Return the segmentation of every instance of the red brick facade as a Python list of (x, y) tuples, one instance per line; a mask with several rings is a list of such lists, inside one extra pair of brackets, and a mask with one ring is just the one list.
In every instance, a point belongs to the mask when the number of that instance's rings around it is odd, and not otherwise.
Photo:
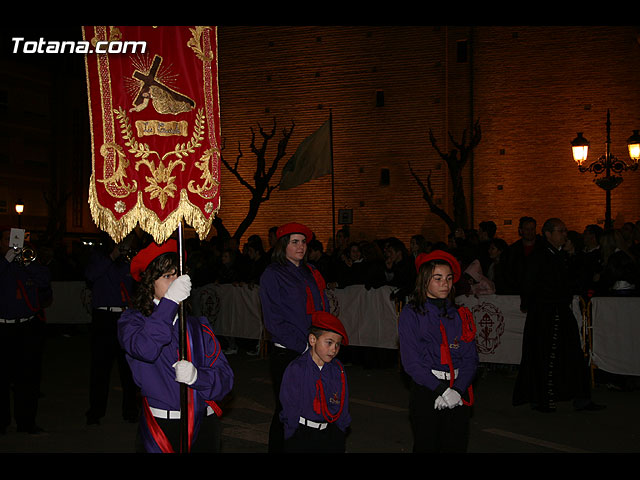
[[(333, 113), (336, 209), (353, 209), (352, 238), (373, 238), (395, 235), (407, 242), (413, 233), (421, 233), (433, 240), (447, 237), (445, 223), (429, 211), (417, 184), (408, 171), (409, 161), (424, 181), (429, 170), (438, 203), (450, 210), (451, 190), (445, 166), (429, 142), (430, 128), (444, 151), (452, 148), (447, 132), (458, 142), (474, 120), (479, 120), (483, 138), (466, 170), (466, 191), (473, 228), (482, 220), (495, 220), (499, 235), (511, 241), (516, 239), (518, 218), (528, 214), (541, 221), (554, 215), (563, 218), (571, 229), (581, 230), (587, 224), (604, 220), (604, 192), (593, 184), (593, 174), (580, 174), (571, 157), (570, 142), (580, 130), (591, 142), (591, 159), (604, 153), (606, 110), (611, 109), (613, 153), (626, 159), (626, 140), (640, 124), (639, 64), (640, 50), (636, 29), (629, 27), (357, 27), (222, 27), (218, 30), (222, 129), (226, 142), (225, 157), (234, 159), (241, 142), (247, 175), (251, 172), (250, 127), (270, 127), (274, 116), (280, 129), (296, 125), (287, 153), (292, 155), (299, 142)], [(269, 226), (292, 220), (308, 223), (326, 245), (332, 231), (330, 176), (284, 192), (275, 191), (248, 232), (265, 236)], [(640, 219), (640, 172), (627, 172), (623, 184), (613, 192), (613, 216), (618, 226), (624, 221)], [(221, 217), (232, 233), (247, 211), (247, 191), (224, 169)], [(389, 186), (381, 185), (381, 170), (389, 170)], [(384, 92), (384, 106), (376, 106), (376, 92)]]

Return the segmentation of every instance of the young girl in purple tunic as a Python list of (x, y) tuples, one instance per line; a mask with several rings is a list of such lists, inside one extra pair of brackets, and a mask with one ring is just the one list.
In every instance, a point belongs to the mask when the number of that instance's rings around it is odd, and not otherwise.
[[(218, 452), (221, 428), (220, 417), (221, 411), (217, 404), (231, 391), (233, 384), (233, 373), (206, 318), (186, 317), (186, 360), (180, 360), (180, 337), (178, 315), (179, 304), (190, 296), (191, 282), (188, 275), (177, 276), (177, 241), (170, 240), (162, 245), (152, 244), (141, 251), (131, 262), (131, 274), (139, 284), (133, 299), (133, 307), (122, 314), (118, 326), (119, 340), (125, 351), (135, 381), (142, 391), (142, 409), (135, 449), (140, 452), (159, 453), (181, 452), (181, 416), (187, 415), (189, 440), (188, 444), (189, 452)], [(186, 412), (181, 411), (181, 383), (188, 385)]]
[(417, 277), (415, 290), (411, 299), (399, 315), (398, 326), (401, 360), (406, 373), (411, 377), (410, 406), (410, 420), (414, 438), (414, 452), (465, 452), (467, 448), (470, 408), (473, 401), (472, 383), (477, 369), (478, 357), (475, 341), (475, 327), (471, 312), (464, 307), (457, 309), (453, 302), (453, 286), (459, 279), (461, 274), (459, 262), (447, 252), (437, 250), (428, 254), (420, 254), (416, 259)]

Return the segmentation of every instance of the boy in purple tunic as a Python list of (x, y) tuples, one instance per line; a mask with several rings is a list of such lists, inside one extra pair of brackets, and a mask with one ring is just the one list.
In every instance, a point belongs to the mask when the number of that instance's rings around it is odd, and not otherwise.
[(338, 318), (328, 312), (320, 311), (312, 314), (312, 325), (308, 337), (309, 349), (288, 365), (283, 376), (280, 393), (282, 408), (280, 418), (284, 426), (285, 440), (284, 451), (288, 453), (344, 453), (346, 432), (351, 422), (348, 403), (348, 388), (344, 367), (336, 358), (341, 345), (348, 345), (348, 339), (345, 329)]
[(401, 361), (406, 372), (411, 378), (410, 403), (410, 420), (414, 438), (413, 452), (465, 452), (467, 447), (470, 407), (473, 402), (472, 382), (475, 376), (478, 363), (478, 357), (475, 340), (475, 327), (471, 313), (466, 307), (456, 308), (453, 302), (454, 294), (453, 285), (460, 279), (461, 269), (457, 259), (447, 252), (437, 250), (427, 254), (421, 254), (416, 258), (417, 278), (414, 294), (399, 316), (398, 327)]
[[(139, 452), (170, 453), (180, 451), (181, 415), (188, 415), (189, 452), (218, 452), (221, 427), (219, 418), (221, 411), (216, 403), (223, 399), (233, 387), (233, 373), (206, 319), (187, 316), (187, 360), (180, 360), (179, 351), (180, 341), (178, 315), (178, 305), (190, 295), (191, 283), (188, 275), (177, 276), (177, 241), (169, 240), (162, 245), (152, 244), (141, 251), (131, 262), (131, 274), (139, 283), (133, 301), (133, 307), (122, 314), (118, 326), (119, 340), (124, 349), (135, 380), (141, 390), (143, 402), (136, 447)], [(181, 412), (180, 382), (189, 385), (187, 412)]]

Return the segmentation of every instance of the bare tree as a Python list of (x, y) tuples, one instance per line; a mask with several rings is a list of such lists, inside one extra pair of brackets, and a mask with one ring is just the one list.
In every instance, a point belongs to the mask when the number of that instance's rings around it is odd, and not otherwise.
[(468, 162), (474, 148), (481, 142), (481, 132), (479, 121), (475, 122), (470, 139), (467, 144), (467, 132), (465, 128), (460, 143), (456, 142), (449, 131), (449, 138), (455, 148), (448, 153), (444, 153), (438, 146), (432, 130), (429, 131), (431, 144), (447, 165), (453, 187), (453, 218), (445, 210), (439, 207), (435, 202), (433, 189), (431, 183), (431, 170), (427, 176), (426, 185), (414, 171), (409, 163), (410, 172), (420, 187), (431, 212), (439, 216), (448, 226), (452, 233), (458, 228), (469, 228), (469, 221), (462, 173), (465, 166)]
[(252, 184), (239, 173), (239, 164), (244, 155), (238, 141), (238, 154), (232, 167), (221, 155), (221, 162), (251, 194), (249, 201), (249, 209), (246, 216), (232, 236), (239, 240), (255, 219), (261, 204), (269, 199), (272, 191), (278, 187), (280, 182), (270, 185), (273, 176), (278, 170), (279, 163), (286, 154), (286, 149), (295, 125), (293, 121), (290, 129), (283, 129), (281, 138), (278, 143), (277, 150), (270, 166), (267, 169), (267, 148), (269, 143), (274, 137), (276, 133), (276, 120), (274, 116), (272, 130), (268, 132), (258, 124), (261, 140), (261, 145), (257, 145), (256, 138), (256, 133), (251, 126), (251, 139), (250, 150), (256, 157), (256, 164)]

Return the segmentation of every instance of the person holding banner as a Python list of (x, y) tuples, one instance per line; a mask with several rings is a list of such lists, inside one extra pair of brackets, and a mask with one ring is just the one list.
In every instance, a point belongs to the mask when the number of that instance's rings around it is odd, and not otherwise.
[[(124, 349), (135, 380), (141, 389), (142, 399), (142, 410), (136, 442), (136, 451), (155, 453), (171, 453), (179, 451), (182, 415), (188, 415), (189, 452), (218, 452), (221, 432), (220, 409), (217, 404), (232, 390), (234, 375), (206, 318), (186, 317), (187, 360), (180, 360), (178, 306), (190, 296), (191, 282), (188, 275), (178, 275), (177, 241), (169, 240), (161, 245), (152, 243), (136, 255), (131, 262), (131, 274), (139, 284), (133, 299), (133, 307), (122, 314), (118, 326), (119, 340)], [(188, 412), (181, 412), (181, 382), (188, 385)]]
[(282, 377), (288, 364), (308, 349), (308, 334), (311, 323), (311, 314), (316, 311), (328, 311), (329, 305), (325, 291), (326, 285), (324, 279), (318, 270), (307, 262), (307, 243), (313, 239), (313, 233), (309, 228), (299, 223), (288, 223), (278, 228), (276, 235), (277, 240), (273, 250), (272, 263), (267, 266), (261, 278), (259, 295), (261, 302), (265, 328), (270, 335), (273, 346), (270, 356), (270, 366), (276, 406), (269, 434), (269, 452), (282, 452), (284, 440), (284, 431), (279, 416), (282, 408), (279, 398)]
[(417, 278), (415, 288), (409, 302), (403, 309), (398, 320), (399, 343), (402, 365), (411, 379), (410, 404), (410, 419), (414, 440), (413, 453), (467, 452), (470, 407), (473, 403), (472, 381), (474, 380), (479, 360), (475, 340), (475, 326), (472, 313), (465, 307), (458, 308), (453, 304), (454, 294), (453, 285), (461, 278), (461, 268), (456, 258), (443, 250), (435, 250), (429, 254), (421, 253), (416, 259)]

